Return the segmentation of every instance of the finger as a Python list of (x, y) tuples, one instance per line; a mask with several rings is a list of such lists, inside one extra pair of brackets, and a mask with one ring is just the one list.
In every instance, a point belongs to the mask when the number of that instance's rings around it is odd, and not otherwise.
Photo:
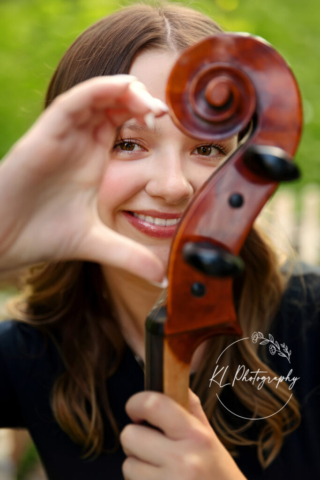
[(96, 112), (101, 112), (107, 109), (118, 108), (124, 108), (129, 112), (137, 111), (138, 115), (151, 110), (158, 114), (167, 108), (160, 100), (154, 98), (143, 88), (139, 84), (135, 77), (128, 75), (113, 75), (115, 76), (95, 77), (79, 84), (57, 97), (48, 109), (43, 113), (41, 122), (36, 122), (35, 126), (47, 131), (49, 128), (53, 136), (65, 135), (68, 130), (87, 120)]
[(138, 81), (134, 81), (129, 84), (127, 91), (121, 100), (126, 106), (128, 101), (130, 101), (129, 106), (134, 110), (141, 108), (141, 100), (145, 106), (156, 115), (164, 112), (168, 112), (168, 107), (161, 100), (154, 97), (148, 92), (144, 84)]
[(140, 425), (128, 424), (122, 431), (120, 435), (120, 441), (126, 455), (129, 456), (133, 456), (142, 461), (157, 466), (163, 465), (165, 459), (172, 449), (172, 441), (164, 436), (164, 434), (152, 428)]
[(122, 125), (132, 118), (135, 118), (138, 122), (143, 124), (151, 128), (149, 123), (154, 124), (154, 118), (158, 118), (164, 115), (167, 112), (161, 112), (158, 114), (149, 113), (147, 119), (145, 114), (141, 116), (136, 114), (135, 117), (133, 117), (127, 112), (119, 109), (113, 111), (109, 114), (110, 116), (102, 122), (100, 124), (95, 131), (95, 136), (96, 140), (107, 148), (111, 147), (115, 139), (110, 135), (110, 119), (112, 119), (113, 126)]
[(90, 119), (95, 111), (102, 111), (111, 104), (112, 97), (116, 98), (123, 93), (124, 93), (130, 83), (137, 80), (134, 76), (128, 75), (95, 77), (82, 82), (56, 97), (49, 107), (46, 109), (34, 126), (43, 129), (51, 128), (52, 134), (57, 136), (65, 132), (66, 129), (78, 124), (83, 124), (83, 122)]
[(130, 239), (119, 234), (105, 226), (99, 219), (86, 233), (77, 246), (74, 254), (76, 259), (84, 260), (88, 260), (124, 269), (138, 276), (154, 282), (162, 282), (165, 274), (165, 267), (162, 261), (147, 248)]
[(172, 440), (178, 440), (187, 438), (194, 425), (196, 419), (179, 404), (169, 397), (161, 393), (148, 391), (144, 391), (136, 394), (131, 397), (126, 404), (125, 408), (127, 413), (134, 423), (138, 423), (144, 420), (153, 425), (159, 428), (164, 432), (166, 436)]
[(122, 465), (122, 469), (123, 475), (125, 480), (163, 480), (163, 476), (161, 473), (161, 468), (153, 465), (150, 465), (135, 458), (130, 456), (124, 461)]
[(202, 424), (206, 426), (210, 426), (210, 424), (203, 410), (200, 399), (189, 387), (189, 409), (190, 413), (198, 419)]
[[(114, 105), (110, 105), (103, 112), (104, 118), (98, 122), (99, 126), (97, 130), (96, 136), (100, 141), (100, 136), (102, 139), (102, 143), (104, 143), (105, 131), (107, 132), (106, 138), (110, 138), (110, 123), (116, 128), (121, 126), (127, 121), (134, 118), (139, 122), (144, 124), (151, 129), (155, 118), (158, 118), (164, 115), (168, 112), (168, 107), (160, 100), (153, 97), (143, 88), (137, 88), (132, 85), (138, 84), (144, 87), (144, 86), (138, 82), (129, 85), (126, 93), (120, 97)], [(121, 104), (125, 105), (121, 108)]]

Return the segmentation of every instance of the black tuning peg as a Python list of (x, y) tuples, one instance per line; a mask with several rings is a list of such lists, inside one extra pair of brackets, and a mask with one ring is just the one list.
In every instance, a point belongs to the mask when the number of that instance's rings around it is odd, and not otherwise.
[(243, 160), (246, 166), (254, 173), (266, 179), (277, 182), (294, 180), (300, 178), (300, 172), (297, 166), (286, 152), (278, 147), (253, 145), (248, 147), (244, 154)]
[(244, 264), (241, 258), (233, 255), (221, 248), (216, 247), (208, 242), (187, 242), (183, 248), (182, 254), (185, 261), (192, 266), (203, 273), (213, 276), (222, 277), (235, 276), (241, 273), (244, 269)]

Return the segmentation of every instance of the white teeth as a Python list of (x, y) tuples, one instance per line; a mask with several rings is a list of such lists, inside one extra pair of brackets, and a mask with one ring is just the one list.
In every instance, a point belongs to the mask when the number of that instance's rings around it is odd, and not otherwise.
[(181, 218), (173, 219), (165, 219), (148, 216), (146, 216), (142, 214), (133, 213), (134, 216), (143, 220), (151, 224), (153, 224), (163, 226), (171, 226), (176, 224), (179, 223), (180, 219)]
[(166, 221), (166, 225), (169, 226), (177, 224), (179, 221), (179, 219), (167, 219)]
[[(153, 221), (154, 219), (154, 224), (157, 225), (166, 226), (166, 219), (154, 218)], [(147, 218), (146, 216), (146, 219), (148, 222)], [(151, 218), (153, 217), (148, 217)]]

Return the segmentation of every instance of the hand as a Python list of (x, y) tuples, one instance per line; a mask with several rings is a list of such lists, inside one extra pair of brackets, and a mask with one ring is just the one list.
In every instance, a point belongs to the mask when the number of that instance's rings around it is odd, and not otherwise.
[[(189, 399), (190, 413), (166, 395), (148, 391), (139, 393), (131, 397), (126, 404), (126, 411), (134, 423), (126, 426), (121, 433), (120, 440), (124, 451), (128, 458), (123, 462), (123, 473), (126, 480), (245, 480), (244, 476), (239, 469), (229, 453), (221, 443), (212, 428), (201, 406), (199, 398), (189, 389)], [(144, 420), (159, 428), (162, 432), (138, 423)]]
[(101, 221), (97, 211), (97, 195), (110, 152), (115, 140), (116, 128), (132, 117), (144, 123), (144, 116), (151, 112), (158, 117), (165, 113), (165, 105), (150, 95), (142, 83), (130, 75), (115, 75), (93, 78), (75, 86), (55, 99), (33, 126), (11, 149), (0, 165), (0, 273), (40, 262), (66, 260), (86, 260), (116, 266), (153, 281), (161, 281), (164, 274), (164, 264), (145, 247), (109, 229)]

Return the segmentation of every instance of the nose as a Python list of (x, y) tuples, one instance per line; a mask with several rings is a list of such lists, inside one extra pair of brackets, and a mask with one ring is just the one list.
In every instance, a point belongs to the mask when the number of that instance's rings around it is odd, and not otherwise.
[(182, 203), (193, 196), (195, 190), (192, 184), (192, 179), (188, 175), (187, 169), (185, 165), (183, 165), (183, 160), (177, 152), (169, 151), (158, 155), (153, 164), (151, 177), (148, 182), (145, 188), (146, 193), (153, 197), (161, 197), (169, 204), (177, 204)]

